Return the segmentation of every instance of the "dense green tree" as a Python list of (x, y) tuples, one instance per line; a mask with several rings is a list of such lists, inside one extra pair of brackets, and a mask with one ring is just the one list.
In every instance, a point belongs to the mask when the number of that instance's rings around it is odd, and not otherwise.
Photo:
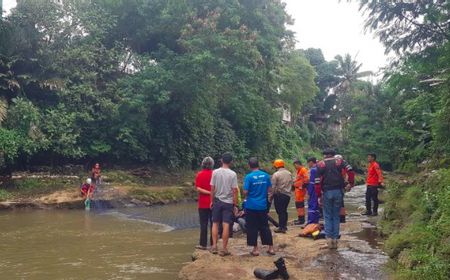
[[(361, 110), (359, 114), (352, 116), (353, 120), (348, 129), (348, 143), (362, 148), (364, 144), (371, 143), (370, 139), (363, 144), (357, 139), (367, 135), (372, 135), (378, 145), (368, 145), (371, 149), (381, 151), (382, 146), (390, 147), (395, 153), (386, 152), (385, 160), (391, 162), (398, 167), (410, 168), (432, 156), (440, 158), (445, 158), (449, 156), (448, 143), (449, 131), (449, 107), (448, 98), (450, 75), (448, 68), (449, 62), (449, 44), (446, 38), (450, 31), (443, 21), (449, 13), (447, 4), (442, 1), (424, 1), (412, 3), (398, 2), (361, 1), (362, 8), (367, 9), (368, 17), (367, 24), (382, 34), (398, 27), (404, 35), (395, 42), (388, 37), (380, 35), (380, 39), (385, 43), (387, 48), (413, 51), (414, 53), (403, 53), (399, 58), (398, 62), (385, 72), (385, 77), (376, 91), (369, 87), (363, 91), (359, 90), (360, 94), (364, 100), (359, 101), (355, 98), (346, 98), (347, 108), (354, 110)], [(373, 126), (367, 121), (365, 126), (367, 131), (354, 131), (360, 129), (365, 118), (373, 121)], [(370, 102), (365, 102), (374, 96), (373, 92), (377, 92), (377, 98)], [(376, 112), (381, 116), (371, 115), (372, 110)], [(375, 15), (382, 15), (378, 20)]]
[[(385, 72), (385, 76), (378, 86), (356, 84), (356, 90), (348, 101), (350, 119), (344, 129), (345, 154), (355, 162), (363, 162), (367, 151), (374, 151), (378, 153), (383, 164), (389, 163), (395, 167), (412, 174), (420, 174), (415, 181), (409, 177), (406, 184), (394, 184), (388, 186), (382, 228), (388, 235), (385, 248), (393, 261), (391, 266), (394, 278), (403, 279), (446, 279), (450, 278), (449, 251), (448, 246), (442, 246), (450, 237), (448, 208), (449, 194), (448, 187), (449, 177), (448, 166), (450, 155), (450, 105), (449, 101), (450, 83), (450, 32), (449, 17), (450, 7), (448, 1), (372, 1), (360, 0), (361, 7), (366, 10), (367, 20), (366, 25), (377, 33), (388, 51), (393, 50), (397, 52), (398, 60)], [(436, 170), (428, 172), (429, 167)]]
[[(54, 165), (60, 161), (87, 160), (94, 158), (122, 162), (158, 163), (164, 166), (195, 166), (203, 155), (217, 156), (232, 149), (240, 159), (254, 153), (268, 159), (286, 152), (280, 145), (281, 117), (279, 106), (287, 102), (295, 115), (300, 115), (306, 102), (313, 98), (317, 90), (314, 82), (315, 72), (301, 53), (293, 49), (293, 34), (285, 28), (291, 21), (281, 1), (272, 0), (256, 1), (239, 0), (229, 1), (188, 0), (184, 1), (138, 0), (93, 1), (65, 0), (61, 2), (41, 0), (24, 0), (1, 23), (0, 34), (9, 40), (0, 42), (0, 95), (4, 137), (0, 137), (2, 150), (10, 165), (17, 158), (28, 163), (50, 160)], [(299, 137), (301, 128), (285, 128), (290, 131), (284, 139), (288, 142)], [(12, 138), (17, 138), (18, 147), (10, 145)], [(299, 147), (310, 145), (305, 141)], [(20, 119), (25, 112), (29, 117)]]
[(431, 46), (438, 46), (443, 44), (450, 39), (450, 26), (449, 22), (450, 18), (450, 3), (445, 0), (398, 1), (359, 0), (360, 4), (360, 9), (364, 11), (367, 17), (366, 28), (374, 30), (385, 45), (387, 51), (393, 50), (399, 52), (416, 52), (421, 51)]
[(291, 112), (296, 116), (303, 108), (305, 104), (313, 99), (318, 91), (318, 88), (315, 84), (315, 80), (316, 74), (314, 69), (301, 51), (292, 51), (285, 55), (283, 66), (280, 70), (280, 81), (281, 85), (280, 92), (282, 101), (290, 105)]

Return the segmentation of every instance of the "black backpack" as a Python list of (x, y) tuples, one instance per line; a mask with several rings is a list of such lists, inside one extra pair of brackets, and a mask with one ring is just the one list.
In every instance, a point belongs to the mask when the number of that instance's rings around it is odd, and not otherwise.
[(323, 190), (345, 188), (345, 182), (343, 174), (344, 165), (342, 160), (336, 159), (330, 159), (319, 162), (318, 167), (318, 171), (320, 178), (321, 176), (322, 188)]

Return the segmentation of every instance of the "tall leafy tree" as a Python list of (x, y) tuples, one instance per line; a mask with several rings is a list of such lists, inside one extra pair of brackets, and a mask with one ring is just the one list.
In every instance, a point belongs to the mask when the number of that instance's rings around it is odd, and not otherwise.
[(364, 11), (367, 17), (366, 28), (374, 30), (381, 40), (386, 46), (387, 51), (393, 50), (397, 52), (418, 52), (430, 46), (439, 46), (450, 40), (450, 3), (445, 0), (398, 1), (360, 0), (360, 9)]
[[(217, 155), (230, 150), (235, 151), (239, 159), (251, 154), (258, 154), (262, 157), (272, 157), (281, 153), (280, 140), (281, 115), (278, 107), (282, 102), (289, 103), (296, 115), (300, 115), (306, 102), (312, 99), (316, 92), (314, 70), (300, 53), (293, 50), (293, 34), (285, 28), (291, 21), (281, 1), (271, 0), (258, 1), (236, 0), (230, 1), (190, 0), (184, 1), (138, 0), (90, 1), (68, 0), (61, 1), (23, 0), (17, 5), (1, 24), (0, 32), (9, 36), (8, 43), (0, 42), (0, 95), (4, 97), (8, 113), (3, 115), (4, 123), (4, 150), (10, 154), (10, 163), (17, 158), (29, 163), (46, 161), (50, 158), (53, 163), (96, 158), (113, 161), (125, 162), (157, 163), (166, 166), (195, 166), (203, 155)], [(287, 127), (286, 142), (294, 141), (302, 130)], [(17, 149), (10, 143), (14, 136), (20, 144)], [(18, 117), (25, 112), (32, 115), (22, 120)], [(279, 94), (282, 84), (285, 90)]]

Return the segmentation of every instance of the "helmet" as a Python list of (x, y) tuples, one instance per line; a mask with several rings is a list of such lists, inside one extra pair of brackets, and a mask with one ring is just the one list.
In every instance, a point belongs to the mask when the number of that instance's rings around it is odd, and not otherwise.
[(281, 168), (285, 166), (284, 160), (280, 159), (276, 159), (273, 163), (273, 166), (276, 168)]
[(92, 179), (90, 178), (89, 177), (86, 181), (87, 184), (91, 184), (92, 183)]
[(334, 159), (343, 160), (343, 156), (339, 154), (338, 154), (334, 156), (336, 158)]

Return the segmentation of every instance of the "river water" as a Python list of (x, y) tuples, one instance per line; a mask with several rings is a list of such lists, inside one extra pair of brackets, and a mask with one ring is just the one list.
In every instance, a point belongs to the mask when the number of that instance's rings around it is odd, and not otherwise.
[[(20, 210), (0, 212), (0, 279), (31, 279), (35, 280), (62, 279), (156, 279), (160, 280), (176, 279), (179, 271), (184, 264), (191, 261), (191, 255), (198, 240), (198, 217), (195, 203), (180, 204), (147, 208), (128, 208), (116, 210), (92, 210), (88, 212), (81, 210)], [(387, 258), (377, 249), (380, 244), (371, 226), (367, 222), (367, 227), (359, 236), (355, 235), (355, 240), (370, 246), (375, 252), (357, 252), (350, 250), (339, 251), (338, 256), (324, 255), (315, 263), (311, 264), (312, 268), (325, 266), (329, 269), (339, 262), (345, 261), (344, 265), (359, 265), (363, 259), (370, 258), (370, 262), (364, 261), (365, 266), (352, 273), (360, 278), (373, 279), (383, 278), (379, 270)], [(353, 213), (362, 203), (364, 186), (358, 186), (354, 192), (346, 195), (346, 202)], [(356, 279), (341, 271), (330, 271), (338, 279)], [(295, 208), (292, 203), (290, 213), (295, 213)], [(358, 220), (361, 216), (354, 215)]]
[[(187, 221), (196, 218), (195, 204), (182, 204), (151, 209), (128, 209), (124, 211), (90, 212), (71, 210), (42, 211), (30, 210), (8, 211), (0, 212), (0, 279), (34, 279), (38, 280), (65, 279), (175, 279), (183, 263), (189, 262), (197, 239), (197, 230), (186, 228)], [(172, 221), (170, 226), (157, 224), (163, 216)], [(182, 219), (176, 219), (178, 214)], [(174, 230), (178, 227), (184, 229)]]

